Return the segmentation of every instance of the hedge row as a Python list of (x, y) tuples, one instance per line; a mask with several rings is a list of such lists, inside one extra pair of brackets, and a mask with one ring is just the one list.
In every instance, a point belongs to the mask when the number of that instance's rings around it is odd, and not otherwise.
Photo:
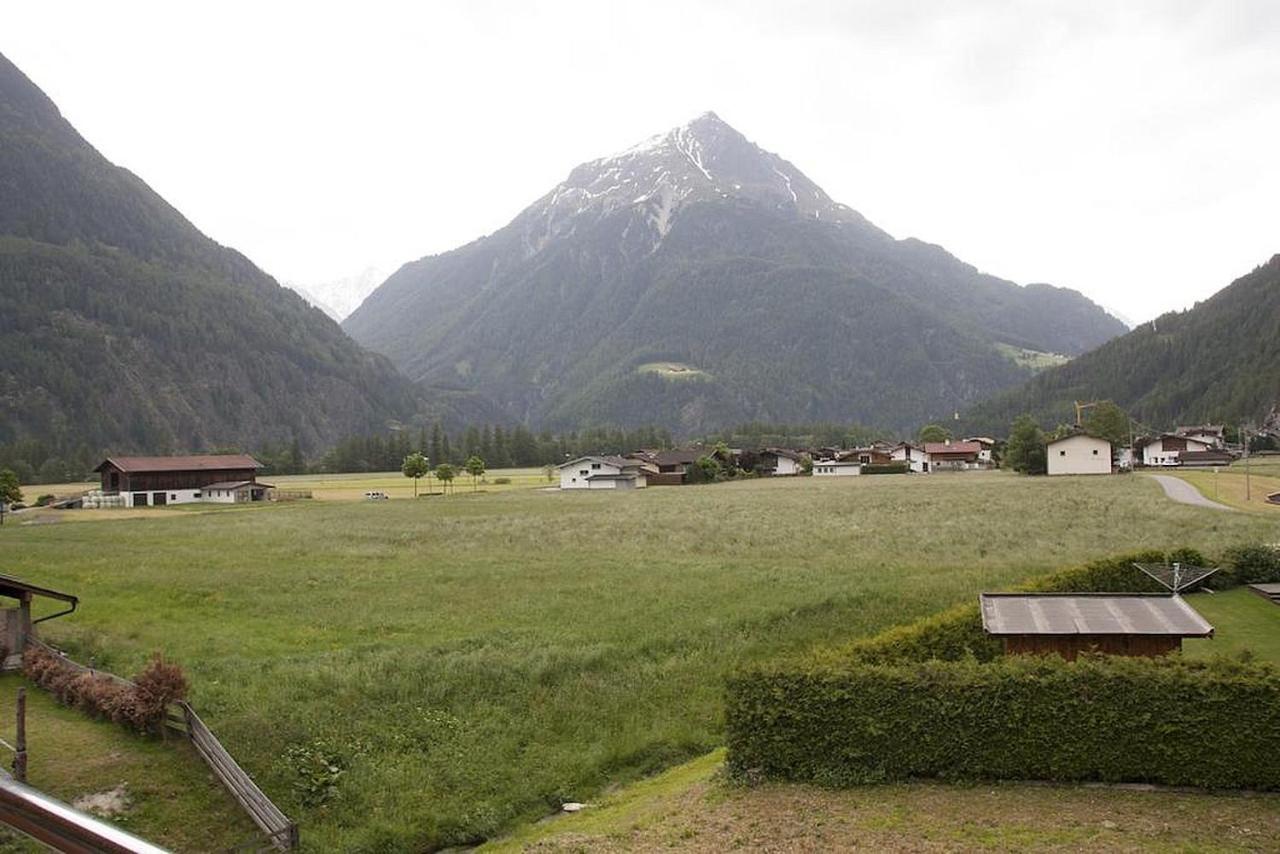
[(164, 661), (157, 653), (132, 682), (114, 679), (108, 675), (78, 669), (62, 658), (36, 646), (28, 646), (24, 653), (24, 674), (39, 686), (50, 693), (63, 705), (78, 709), (94, 718), (109, 720), (140, 732), (159, 732), (168, 704), (184, 698), (189, 686), (181, 667)]
[(726, 713), (730, 770), (736, 774), (831, 785), (851, 785), (912, 778), (1136, 781), (1215, 788), (1280, 789), (1280, 671), (1268, 665), (1223, 659), (1194, 661), (1175, 656), (1157, 659), (1087, 656), (1070, 663), (1056, 657), (1015, 656), (992, 662), (933, 662), (896, 666), (856, 663), (842, 669), (760, 670), (731, 678)]
[[(1136, 781), (1215, 787), (1280, 788), (1280, 763), (1261, 761), (1280, 752), (1280, 671), (1266, 665), (1226, 661), (1207, 663), (1168, 659), (1085, 657), (1071, 664), (1055, 657), (1002, 657), (999, 641), (984, 634), (978, 604), (974, 601), (863, 640), (761, 665), (729, 680), (726, 713), (730, 767), (734, 772), (836, 785), (913, 777)], [(1033, 592), (1156, 592), (1164, 589), (1134, 567), (1134, 563), (1207, 563), (1200, 554), (1184, 549), (1168, 554), (1145, 552), (1098, 560), (1026, 583), (1015, 589)], [(1280, 552), (1268, 546), (1233, 549), (1224, 556), (1219, 587), (1280, 577)]]
[(890, 462), (892, 463), (868, 464), (864, 464), (861, 469), (862, 474), (876, 475), (883, 474), (904, 474), (910, 472), (910, 464), (906, 462)]

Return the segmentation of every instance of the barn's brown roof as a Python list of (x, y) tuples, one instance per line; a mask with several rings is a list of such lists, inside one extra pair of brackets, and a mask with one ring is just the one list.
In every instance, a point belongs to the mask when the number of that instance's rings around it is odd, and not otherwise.
[(100, 471), (109, 464), (126, 473), (248, 469), (259, 469), (264, 466), (248, 454), (228, 455), (147, 456), (110, 456), (93, 471)]
[(980, 597), (983, 628), (990, 635), (1148, 635), (1186, 637), (1207, 637), (1213, 634), (1214, 628), (1180, 597), (1166, 594), (1064, 594), (983, 593)]

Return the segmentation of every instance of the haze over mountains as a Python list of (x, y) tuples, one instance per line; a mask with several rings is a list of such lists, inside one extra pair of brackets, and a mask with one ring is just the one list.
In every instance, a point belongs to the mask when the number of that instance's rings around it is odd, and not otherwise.
[(477, 391), (497, 403), (511, 420), (561, 429), (586, 424), (659, 424), (683, 433), (746, 421), (856, 421), (887, 427), (909, 428), (1017, 385), (1032, 375), (1019, 359), (1028, 351), (1075, 356), (1127, 330), (1124, 324), (1075, 291), (1039, 284), (1023, 287), (979, 272), (940, 248), (914, 239), (896, 240), (851, 208), (836, 202), (789, 162), (754, 145), (713, 113), (617, 154), (584, 164), (501, 230), (453, 251), (407, 264), (385, 282), (343, 324), (356, 340), (388, 356), (413, 380)]
[(1140, 422), (1159, 430), (1182, 424), (1241, 422), (1259, 423), (1280, 401), (1280, 254), (1188, 311), (1168, 313), (1064, 365), (1046, 370), (1024, 386), (965, 412), (965, 424), (977, 431), (1004, 431), (1017, 415), (1028, 412), (1043, 424), (1074, 423), (1073, 401), (1112, 399)]
[(389, 421), (412, 416), (418, 409), (418, 391), (382, 357), (361, 349), (330, 319), (281, 286), (237, 252), (209, 240), (135, 175), (108, 162), (61, 116), (56, 106), (8, 60), (0, 55), (0, 442), (35, 438), (54, 446), (82, 446), (151, 452), (298, 441), (304, 449), (320, 449), (347, 434), (385, 429)]

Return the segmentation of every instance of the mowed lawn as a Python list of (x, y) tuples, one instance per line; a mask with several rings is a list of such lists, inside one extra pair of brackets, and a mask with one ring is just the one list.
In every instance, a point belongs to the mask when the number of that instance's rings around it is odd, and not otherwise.
[[(191, 746), (178, 740), (167, 742), (133, 734), (111, 723), (90, 720), (78, 711), (58, 706), (52, 697), (17, 675), (0, 676), (0, 737), (10, 744), (16, 742), (14, 713), (18, 687), (27, 687), (28, 783), (72, 805), (84, 798), (105, 797), (113, 809), (97, 814), (150, 841), (179, 850), (225, 850), (254, 839), (257, 829), (212, 775)], [(17, 834), (0, 831), (0, 851), (46, 849), (33, 843), (25, 845), (16, 842)], [(7, 771), (12, 754), (5, 750), (2, 758)]]
[(76, 593), (83, 598), (78, 614), (45, 624), (46, 635), (118, 672), (132, 672), (157, 648), (187, 667), (201, 714), (272, 797), (302, 823), (304, 841), (311, 850), (403, 850), (480, 840), (570, 800), (588, 800), (607, 787), (703, 754), (720, 744), (723, 677), (736, 663), (799, 647), (862, 635), (1059, 567), (1128, 549), (1193, 546), (1211, 553), (1240, 542), (1278, 539), (1275, 521), (1260, 515), (1199, 509), (1169, 502), (1150, 478), (1033, 478), (996, 474), (768, 480), (612, 494), (563, 493), (524, 489), (411, 501), (296, 502), (241, 511), (69, 524), (7, 525), (0, 529), (0, 570)]
[(1207, 497), (1239, 509), (1271, 514), (1280, 523), (1280, 506), (1266, 501), (1268, 495), (1280, 492), (1280, 457), (1275, 456), (1251, 457), (1247, 466), (1244, 460), (1238, 460), (1216, 472), (1212, 469), (1175, 469), (1168, 471), (1152, 469), (1162, 474), (1173, 474), (1189, 482)]
[(1215, 636), (1210, 639), (1186, 639), (1183, 647), (1186, 654), (1193, 657), (1207, 657), (1218, 654), (1235, 655), (1247, 650), (1257, 657), (1280, 665), (1280, 606), (1263, 598), (1244, 587), (1214, 594), (1200, 593), (1188, 595), (1187, 601), (1215, 627)]
[(698, 852), (751, 851), (882, 851), (1193, 852), (1275, 852), (1280, 834), (1280, 794), (1244, 794), (1159, 790), (1106, 786), (982, 782), (970, 785), (923, 782), (880, 785), (834, 790), (799, 784), (769, 784), (747, 787), (725, 781), (722, 749), (651, 778), (612, 792), (580, 812), (529, 825), (480, 849), (481, 854), (612, 852), (672, 850)]

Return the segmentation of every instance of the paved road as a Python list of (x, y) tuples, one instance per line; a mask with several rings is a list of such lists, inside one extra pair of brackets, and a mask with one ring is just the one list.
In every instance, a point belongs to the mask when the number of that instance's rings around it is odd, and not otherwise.
[(1167, 497), (1177, 502), (1190, 505), (1230, 511), (1236, 509), (1204, 497), (1198, 490), (1189, 483), (1179, 478), (1166, 475), (1149, 475), (1161, 485)]

